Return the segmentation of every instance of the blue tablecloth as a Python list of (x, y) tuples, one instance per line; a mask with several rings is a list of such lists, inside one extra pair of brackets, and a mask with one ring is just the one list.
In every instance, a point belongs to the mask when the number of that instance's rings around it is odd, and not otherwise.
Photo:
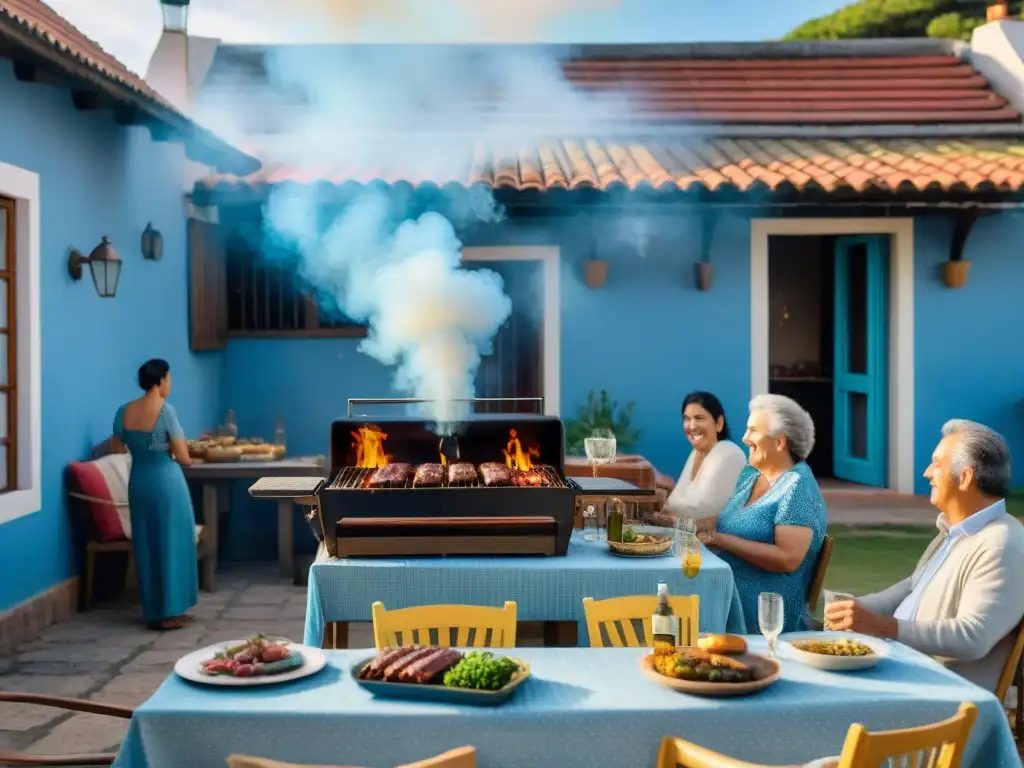
[(702, 569), (694, 580), (683, 576), (679, 557), (628, 558), (612, 555), (605, 542), (587, 542), (575, 531), (565, 557), (492, 557), (392, 559), (334, 559), (312, 564), (309, 575), (304, 643), (320, 648), (326, 622), (370, 622), (372, 603), (380, 600), (390, 609), (433, 604), (503, 605), (506, 600), (516, 601), (519, 621), (577, 621), (579, 645), (589, 645), (582, 605), (584, 596), (597, 599), (635, 595), (655, 595), (658, 582), (668, 582), (670, 593), (700, 595), (699, 631), (713, 633), (746, 631), (730, 566), (704, 548)]
[[(980, 707), (963, 768), (1017, 768), (1021, 766), (1005, 714), (995, 697), (911, 650), (894, 643), (891, 656), (872, 671), (842, 674), (818, 671), (783, 658), (783, 680), (756, 695), (732, 700), (687, 696), (661, 686), (639, 673), (640, 649), (522, 648), (514, 654), (531, 664), (533, 676), (505, 706), (495, 709), (374, 699), (356, 685), (348, 672), (352, 665), (373, 655), (368, 650), (328, 651), (329, 667), (308, 680), (260, 689), (213, 688), (194, 685), (172, 676), (136, 711), (115, 766), (122, 768), (222, 768), (227, 755), (240, 753), (314, 765), (354, 765), (389, 768), (467, 744), (478, 748), (480, 768), (652, 768), (661, 737), (674, 734), (743, 760), (772, 764), (792, 764), (838, 753), (851, 723), (860, 722), (874, 730), (917, 726), (952, 716), (962, 701), (974, 701)], [(751, 647), (763, 652), (764, 640), (752, 637)]]

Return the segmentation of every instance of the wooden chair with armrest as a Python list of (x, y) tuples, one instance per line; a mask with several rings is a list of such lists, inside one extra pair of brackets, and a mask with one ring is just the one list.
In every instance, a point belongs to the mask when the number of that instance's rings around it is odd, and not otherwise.
[[(134, 713), (132, 709), (85, 700), (34, 694), (8, 692), (0, 691), (0, 703), (28, 704), (125, 719), (130, 719)], [(0, 748), (0, 765), (9, 766), (108, 766), (113, 765), (116, 755), (112, 754), (87, 754), (41, 755), (13, 752)]]
[[(960, 768), (965, 748), (978, 713), (977, 707), (970, 702), (961, 704), (956, 715), (943, 721), (914, 728), (869, 733), (862, 725), (855, 723), (849, 729), (840, 755), (834, 759), (834, 768), (877, 768), (892, 758), (905, 758), (901, 765), (927, 765), (931, 768)], [(684, 740), (667, 737), (662, 741), (655, 768), (771, 768), (775, 767), (736, 760)]]
[(995, 694), (1001, 703), (1005, 705), (1010, 688), (1016, 681), (1016, 704), (1012, 711), (1012, 718), (1011, 723), (1013, 728), (1015, 741), (1020, 745), (1024, 739), (1024, 684), (1024, 620), (1017, 627), (1015, 643), (999, 680)]
[[(404, 765), (396, 768), (477, 768), (476, 751), (473, 747), (460, 747), (437, 756), (413, 763)], [(315, 767), (275, 761), (261, 758), (238, 755), (232, 755), (227, 758), (227, 768), (311, 768)], [(329, 768), (328, 766), (317, 766), (314, 768)], [(344, 768), (342, 765), (335, 768)]]
[[(584, 597), (583, 603), (591, 648), (605, 647), (601, 631), (603, 625), (612, 647), (640, 647), (650, 643), (652, 635), (651, 618), (657, 607), (658, 597), (643, 595), (596, 600)], [(669, 598), (674, 615), (680, 619), (683, 645), (695, 645), (698, 638), (699, 596), (676, 595)], [(642, 621), (644, 637), (639, 638), (633, 625), (633, 621)]]
[[(387, 610), (380, 601), (372, 604), (372, 617), (375, 646), (379, 650), (386, 648), (412, 644), (484, 648), (514, 648), (516, 643), (517, 605), (512, 601), (506, 601), (503, 608), (463, 605), (433, 605)], [(431, 640), (431, 630), (437, 631), (437, 642)], [(450, 636), (454, 630), (456, 637), (453, 644)]]
[(822, 628), (821, 624), (813, 615), (818, 606), (834, 546), (834, 540), (830, 535), (825, 535), (815, 565), (811, 581), (808, 587), (806, 602), (805, 625), (809, 628), (818, 630)]

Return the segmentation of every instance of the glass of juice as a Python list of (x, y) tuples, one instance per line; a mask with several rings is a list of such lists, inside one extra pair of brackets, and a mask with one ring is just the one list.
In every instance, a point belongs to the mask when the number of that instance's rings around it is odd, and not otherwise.
[(686, 534), (684, 541), (684, 545), (682, 555), (682, 569), (685, 577), (690, 578), (696, 578), (701, 568), (702, 560), (701, 545), (695, 534)]

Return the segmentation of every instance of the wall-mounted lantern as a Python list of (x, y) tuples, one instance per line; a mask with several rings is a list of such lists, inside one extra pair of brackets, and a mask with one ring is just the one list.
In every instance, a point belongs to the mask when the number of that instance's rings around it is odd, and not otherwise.
[(76, 281), (81, 280), (83, 273), (83, 264), (89, 266), (98, 296), (105, 298), (115, 297), (121, 269), (121, 259), (114, 249), (108, 236), (103, 236), (100, 244), (86, 257), (76, 249), (70, 249), (68, 260), (68, 272), (71, 278)]
[(142, 234), (141, 243), (141, 247), (143, 258), (147, 260), (158, 261), (162, 258), (163, 241), (161, 233), (157, 230), (153, 228), (151, 223), (147, 223), (146, 227)]

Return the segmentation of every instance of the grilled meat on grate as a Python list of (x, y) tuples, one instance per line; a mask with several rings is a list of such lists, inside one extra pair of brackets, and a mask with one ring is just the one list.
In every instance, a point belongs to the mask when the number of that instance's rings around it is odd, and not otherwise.
[(444, 467), (439, 463), (429, 463), (420, 465), (416, 470), (413, 482), (413, 487), (437, 487), (442, 485), (444, 480)]
[(512, 482), (512, 471), (505, 465), (500, 463), (492, 462), (480, 464), (480, 473), (483, 479), (484, 484), (489, 487), (496, 486), (509, 486)]
[(464, 462), (460, 462), (450, 465), (448, 473), (448, 481), (449, 485), (465, 485), (473, 483), (477, 480), (477, 473), (476, 469), (472, 464)]
[(371, 477), (367, 485), (372, 488), (381, 487), (392, 485), (403, 485), (407, 483), (412, 472), (412, 465), (405, 463), (393, 463), (376, 470)]

